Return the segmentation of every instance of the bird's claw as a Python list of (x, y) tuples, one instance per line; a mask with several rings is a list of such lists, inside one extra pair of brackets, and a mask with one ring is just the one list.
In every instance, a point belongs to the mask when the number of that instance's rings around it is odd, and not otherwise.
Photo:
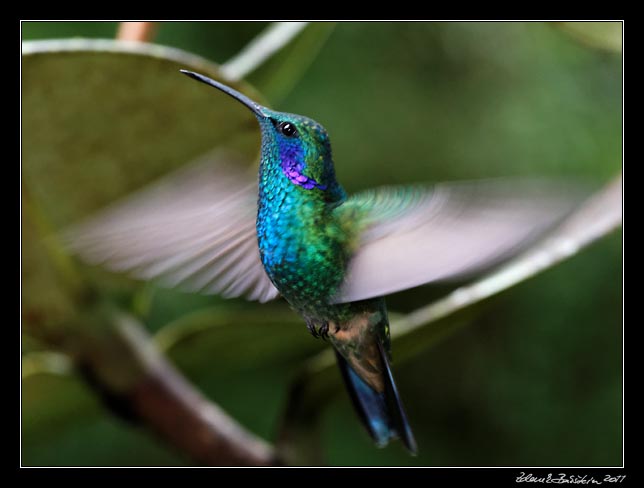
[(325, 321), (319, 328), (318, 331), (319, 335), (324, 339), (326, 339), (328, 336), (329, 326), (328, 322)]
[(315, 324), (312, 322), (306, 321), (306, 326), (309, 332), (314, 338), (318, 338), (319, 336)]
[(306, 324), (308, 330), (314, 338), (319, 338), (326, 339), (328, 336), (329, 326), (328, 322), (324, 322), (318, 327), (315, 323), (311, 321), (307, 321)]

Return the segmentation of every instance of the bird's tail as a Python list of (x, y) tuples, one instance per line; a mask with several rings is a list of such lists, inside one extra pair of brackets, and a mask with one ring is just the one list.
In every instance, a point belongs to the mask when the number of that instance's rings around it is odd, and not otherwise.
[(380, 372), (384, 386), (383, 390), (379, 392), (371, 386), (359, 376), (342, 354), (336, 350), (337, 361), (348, 391), (359, 416), (369, 433), (379, 447), (385, 446), (391, 438), (400, 438), (412, 455), (416, 453), (417, 447), (395, 384), (391, 371), (387, 354), (381, 341), (376, 339), (376, 346), (379, 356)]

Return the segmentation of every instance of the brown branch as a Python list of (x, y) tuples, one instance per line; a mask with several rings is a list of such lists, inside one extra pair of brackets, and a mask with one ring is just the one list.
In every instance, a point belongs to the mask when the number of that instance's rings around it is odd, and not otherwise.
[(173, 368), (166, 364), (164, 371), (158, 371), (142, 382), (131, 392), (130, 397), (134, 411), (145, 421), (146, 425), (168, 442), (195, 460), (209, 466), (269, 466), (278, 464), (270, 446), (247, 431), (215, 404), (207, 400), (197, 391)]
[(211, 466), (269, 466), (278, 464), (273, 448), (245, 429), (215, 404), (211, 402), (195, 389), (160, 353), (143, 327), (130, 316), (118, 312), (109, 314), (108, 327), (98, 340), (85, 341), (84, 351), (78, 359), (89, 382), (98, 392), (108, 407), (121, 416), (144, 425), (170, 444), (200, 463)]
[(146, 330), (136, 320), (90, 292), (75, 296), (76, 311), (61, 321), (55, 320), (44, 321), (45, 315), (27, 310), (23, 316), (24, 332), (52, 350), (60, 351), (70, 358), (76, 370), (102, 401), (103, 405), (120, 418), (146, 428), (184, 455), (201, 464), (212, 466), (269, 466), (281, 464), (272, 446), (245, 429), (219, 407), (207, 399), (177, 371), (159, 351)]
[(153, 38), (156, 32), (157, 24), (156, 22), (121, 22), (119, 25), (116, 37), (119, 40), (141, 42), (150, 42)]

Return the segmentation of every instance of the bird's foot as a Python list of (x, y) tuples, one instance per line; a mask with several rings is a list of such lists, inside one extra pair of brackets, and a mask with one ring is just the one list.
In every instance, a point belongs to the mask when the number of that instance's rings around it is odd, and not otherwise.
[(319, 336), (315, 324), (312, 322), (307, 320), (306, 322), (306, 326), (309, 332), (314, 338), (318, 338)]
[(325, 321), (319, 328), (318, 331), (319, 335), (324, 339), (326, 339), (328, 336), (329, 326), (328, 322)]
[(315, 322), (307, 320), (306, 325), (308, 330), (314, 338), (320, 338), (326, 339), (328, 336), (329, 326), (328, 322), (324, 322), (318, 327)]

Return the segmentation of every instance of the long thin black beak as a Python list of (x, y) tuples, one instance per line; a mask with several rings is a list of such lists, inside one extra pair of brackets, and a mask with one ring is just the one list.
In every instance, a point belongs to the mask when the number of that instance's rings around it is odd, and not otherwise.
[(264, 107), (263, 107), (249, 98), (237, 91), (223, 84), (205, 76), (191, 71), (181, 69), (180, 72), (198, 81), (202, 82), (218, 89), (235, 99), (247, 107), (258, 116), (264, 118), (268, 116), (263, 111)]

